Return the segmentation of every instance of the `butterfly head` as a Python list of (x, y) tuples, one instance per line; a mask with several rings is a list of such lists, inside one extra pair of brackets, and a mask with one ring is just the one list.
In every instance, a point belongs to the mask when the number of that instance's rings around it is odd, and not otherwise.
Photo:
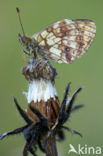
[(23, 35), (19, 34), (18, 33), (18, 37), (21, 44), (22, 45), (27, 47), (31, 42), (32, 39), (29, 37), (25, 35), (21, 36)]
[(23, 49), (24, 53), (28, 55), (36, 58), (37, 57), (36, 52), (37, 52), (39, 47), (38, 46), (37, 42), (33, 39), (30, 37), (26, 35), (24, 35), (18, 34), (19, 42), (20, 40), (21, 45), (25, 47), (24, 51)]
[(32, 47), (30, 46), (32, 42), (32, 39), (29, 37), (25, 35), (18, 34), (19, 41), (21, 44), (21, 45), (25, 47), (26, 51), (24, 49), (24, 51), (26, 54), (31, 55), (31, 51)]

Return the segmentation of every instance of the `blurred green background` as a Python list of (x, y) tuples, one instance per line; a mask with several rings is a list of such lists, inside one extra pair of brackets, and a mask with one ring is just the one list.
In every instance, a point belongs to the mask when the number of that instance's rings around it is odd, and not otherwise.
[[(0, 0), (0, 133), (12, 130), (25, 124), (24, 123), (17, 111), (13, 101), (13, 96), (16, 96), (22, 108), (27, 109), (27, 102), (25, 97), (22, 93), (23, 90), (27, 91), (28, 86), (27, 82), (21, 73), (22, 63), (22, 53), (21, 55), (22, 48), (18, 40), (18, 33), (22, 31), (20, 26), (15, 8), (19, 6), (21, 10), (21, 15), (25, 31), (28, 35), (32, 35), (37, 32), (49, 25), (57, 21), (65, 18), (72, 19), (91, 19), (95, 21), (97, 28), (97, 32), (96, 37), (92, 45), (89, 49), (87, 53), (80, 59), (76, 61), (69, 65), (52, 63), (57, 70), (59, 74), (56, 80), (56, 87), (61, 101), (63, 96), (63, 95), (66, 84), (70, 81), (72, 82), (71, 89), (71, 93), (77, 89), (81, 84), (85, 87), (76, 100), (75, 104), (85, 104), (85, 107), (73, 114), (67, 124), (70, 127), (79, 131), (84, 135), (82, 139), (79, 137), (66, 132), (66, 138), (65, 142), (61, 142), (57, 144), (59, 156), (68, 156), (69, 144), (71, 143), (76, 149), (78, 144), (90, 146), (98, 146), (102, 147), (102, 154), (103, 152), (103, 42), (103, 5), (103, 1), (91, 0), (28, 0), (30, 1), (24, 0)], [(22, 156), (22, 151), (25, 141), (22, 134), (17, 136), (9, 137), (0, 142), (0, 156)], [(38, 152), (39, 155), (43, 155), (39, 151)], [(75, 156), (75, 154), (71, 154), (71, 156)]]

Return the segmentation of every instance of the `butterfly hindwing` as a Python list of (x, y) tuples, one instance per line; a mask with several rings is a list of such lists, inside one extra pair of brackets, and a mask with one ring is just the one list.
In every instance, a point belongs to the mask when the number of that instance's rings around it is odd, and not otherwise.
[(38, 33), (34, 34), (32, 38), (34, 38), (38, 43), (38, 45), (44, 49), (43, 52), (44, 56), (48, 59), (50, 59), (58, 63), (70, 63), (81, 56), (82, 55), (86, 52), (88, 48), (91, 44), (95, 36), (96, 31), (96, 27), (94, 22), (90, 20), (74, 20), (64, 19), (53, 24), (42, 31), (41, 31)]

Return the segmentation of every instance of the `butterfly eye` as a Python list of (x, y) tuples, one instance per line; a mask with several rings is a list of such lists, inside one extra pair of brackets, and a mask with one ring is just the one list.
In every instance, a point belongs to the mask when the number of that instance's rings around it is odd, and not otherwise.
[(18, 34), (19, 40), (21, 44), (21, 45), (25, 46), (23, 45), (27, 46), (29, 46), (27, 45), (31, 42), (31, 38), (25, 35), (21, 36), (21, 34)]
[(25, 44), (27, 40), (27, 37), (26, 36), (22, 36), (22, 38), (21, 38), (23, 43)]

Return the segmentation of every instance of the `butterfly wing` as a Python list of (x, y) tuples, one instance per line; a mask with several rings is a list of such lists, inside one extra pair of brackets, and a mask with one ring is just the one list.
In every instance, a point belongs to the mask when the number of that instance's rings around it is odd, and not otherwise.
[(59, 21), (57, 22), (48, 27), (44, 30), (40, 32), (33, 35), (33, 38), (37, 41), (39, 46), (42, 47), (44, 57), (45, 57), (59, 63), (70, 63), (81, 56), (82, 55), (86, 52), (88, 48), (91, 44), (95, 36), (96, 30), (96, 26), (94, 22), (90, 20), (73, 20), (65, 19), (61, 21)]

